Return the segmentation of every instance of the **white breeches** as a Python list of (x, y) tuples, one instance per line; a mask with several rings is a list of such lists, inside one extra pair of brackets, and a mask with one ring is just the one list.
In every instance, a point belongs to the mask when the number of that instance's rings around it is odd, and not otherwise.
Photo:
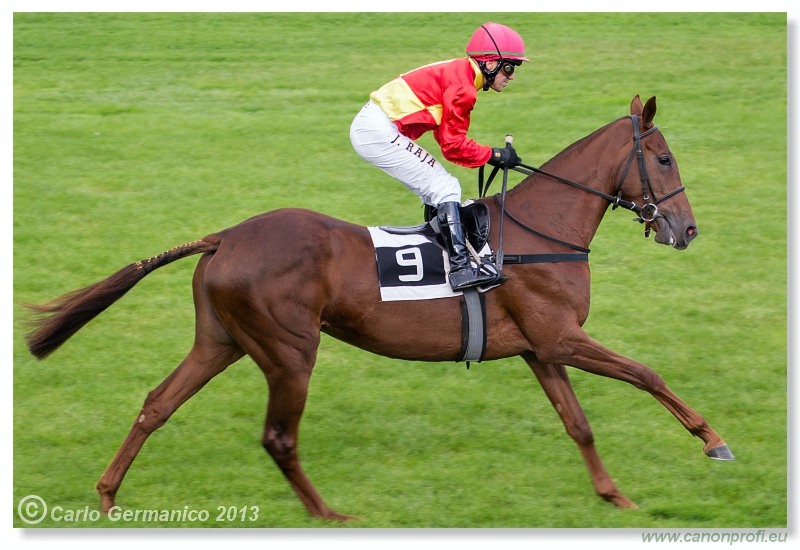
[(415, 142), (399, 133), (397, 127), (377, 104), (369, 101), (355, 117), (350, 130), (350, 139), (355, 150), (361, 157), (401, 182), (410, 190), (419, 196), (424, 203), (433, 206), (452, 201), (461, 203), (461, 187), (459, 181), (445, 170), (441, 163)]

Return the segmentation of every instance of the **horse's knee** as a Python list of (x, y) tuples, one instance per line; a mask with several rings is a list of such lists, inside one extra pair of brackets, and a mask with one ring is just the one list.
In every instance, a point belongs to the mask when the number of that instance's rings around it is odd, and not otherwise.
[(648, 392), (652, 394), (658, 394), (666, 388), (666, 383), (656, 372), (649, 367), (637, 364), (635, 368), (630, 369), (630, 374), (633, 379), (631, 383), (637, 388)]
[(564, 422), (567, 433), (579, 446), (593, 445), (594, 441), (593, 433), (589, 424), (586, 418), (573, 421), (566, 421)]

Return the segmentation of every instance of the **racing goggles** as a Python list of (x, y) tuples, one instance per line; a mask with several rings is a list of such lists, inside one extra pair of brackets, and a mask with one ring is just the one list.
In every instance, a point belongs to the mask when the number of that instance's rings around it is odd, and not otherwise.
[(500, 67), (503, 73), (509, 78), (514, 73), (516, 66), (520, 65), (522, 62), (515, 61), (503, 60)]

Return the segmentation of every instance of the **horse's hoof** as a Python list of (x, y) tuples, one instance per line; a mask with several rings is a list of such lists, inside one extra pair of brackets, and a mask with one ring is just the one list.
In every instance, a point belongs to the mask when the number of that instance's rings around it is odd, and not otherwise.
[(617, 507), (623, 509), (638, 509), (638, 506), (632, 501), (626, 497), (620, 494), (616, 498), (609, 500)]
[(110, 497), (104, 495), (101, 496), (100, 509), (102, 514), (108, 514), (110, 510), (114, 507), (114, 499)]
[(331, 521), (345, 522), (350, 521), (360, 521), (361, 517), (342, 514), (332, 511), (328, 515), (324, 516), (324, 519)]
[(730, 461), (734, 460), (734, 456), (731, 452), (726, 443), (722, 445), (712, 448), (705, 451), (705, 454), (709, 457), (713, 459), (725, 461)]

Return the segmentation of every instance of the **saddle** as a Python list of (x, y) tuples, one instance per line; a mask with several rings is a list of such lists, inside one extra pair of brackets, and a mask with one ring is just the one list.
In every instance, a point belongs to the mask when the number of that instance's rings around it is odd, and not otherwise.
[[(466, 235), (469, 242), (475, 250), (479, 251), (483, 249), (488, 240), (490, 228), (490, 218), (488, 208), (484, 203), (470, 202), (460, 207), (461, 220), (464, 226)], [(436, 208), (425, 204), (424, 217), (425, 223), (414, 226), (380, 226), (380, 228), (388, 233), (399, 235), (422, 235), (429, 238), (442, 248), (446, 248), (436, 221)]]

